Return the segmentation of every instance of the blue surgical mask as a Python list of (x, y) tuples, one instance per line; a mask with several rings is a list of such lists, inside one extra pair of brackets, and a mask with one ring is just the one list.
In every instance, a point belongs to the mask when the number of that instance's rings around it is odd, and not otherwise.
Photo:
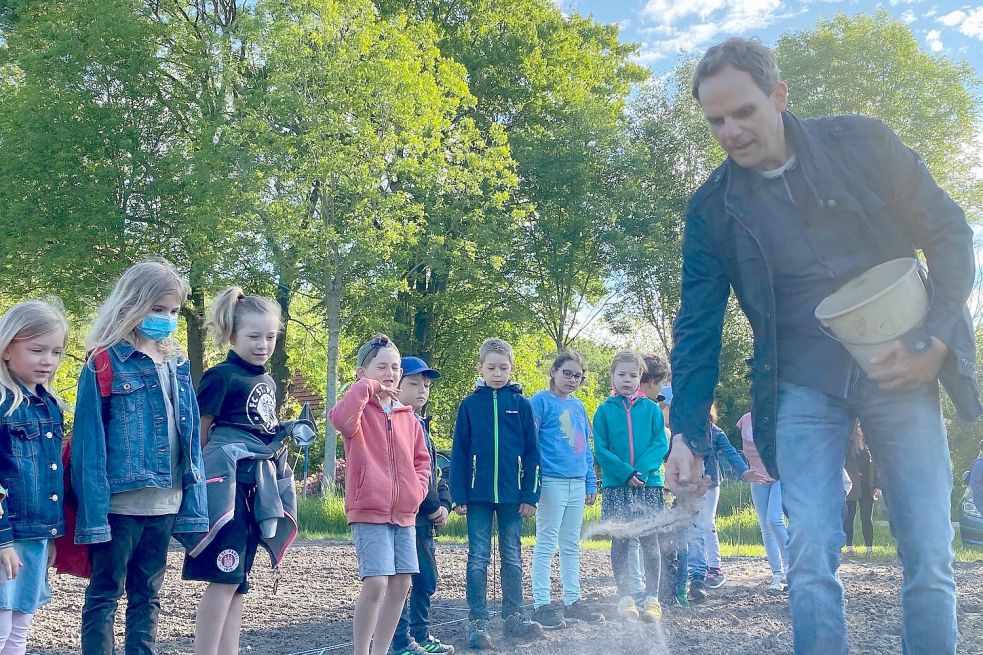
[(175, 316), (168, 316), (156, 314), (148, 314), (137, 329), (147, 338), (154, 341), (159, 341), (169, 337), (176, 331), (178, 324), (178, 318)]

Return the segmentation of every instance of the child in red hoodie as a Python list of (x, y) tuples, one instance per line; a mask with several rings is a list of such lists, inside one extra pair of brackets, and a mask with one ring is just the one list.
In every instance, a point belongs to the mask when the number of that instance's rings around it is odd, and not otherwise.
[(370, 643), (373, 655), (387, 655), (411, 582), (411, 575), (419, 572), (416, 547), (415, 526), (416, 513), (429, 488), (431, 472), (430, 457), (422, 429), (411, 407), (399, 404), (397, 385), (401, 376), (401, 355), (386, 335), (378, 334), (357, 350), (356, 382), (329, 413), (329, 420), (343, 437), (346, 461), (345, 509), (348, 522), (352, 529), (362, 588), (355, 607), (353, 623), (354, 655), (369, 655)]

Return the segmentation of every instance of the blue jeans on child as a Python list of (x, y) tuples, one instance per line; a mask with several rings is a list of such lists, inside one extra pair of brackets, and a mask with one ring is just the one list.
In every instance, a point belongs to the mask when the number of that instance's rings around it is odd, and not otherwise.
[(897, 391), (883, 391), (861, 374), (851, 384), (845, 400), (806, 387), (782, 382), (778, 391), (777, 454), (784, 505), (789, 517), (789, 553), (792, 561), (787, 572), (795, 652), (799, 655), (845, 655), (848, 651), (842, 586), (837, 574), (844, 537), (843, 525), (845, 508), (842, 470), (854, 418), (859, 418), (877, 469), (903, 569), (901, 649), (904, 655), (922, 654), (949, 655), (955, 653), (957, 638), (950, 501), (953, 480), (937, 382)]
[(789, 560), (788, 545), (788, 533), (786, 528), (782, 503), (781, 482), (776, 482), (761, 484), (755, 483), (751, 485), (751, 494), (762, 536), (762, 540), (773, 575), (784, 575), (787, 570)]
[(720, 569), (720, 549), (719, 542), (715, 528), (715, 519), (720, 492), (720, 486), (713, 486), (705, 493), (703, 505), (688, 532), (688, 572), (690, 580), (706, 580), (708, 568)]
[(550, 604), (551, 568), (554, 553), (559, 545), (560, 557), (559, 565), (564, 605), (570, 605), (581, 598), (580, 577), (580, 535), (584, 515), (586, 487), (584, 478), (568, 478), (542, 477), (541, 498), (537, 508), (536, 523), (536, 542), (532, 558), (532, 587), (535, 608)]
[(433, 531), (432, 527), (416, 525), (416, 543), (419, 572), (412, 576), (412, 587), (395, 632), (392, 643), (393, 652), (398, 653), (407, 647), (411, 641), (422, 642), (430, 635), (430, 619), (431, 599), (437, 588), (438, 578)]
[(490, 562), (493, 518), (497, 518), (502, 594), (502, 618), (520, 613), (522, 602), (522, 577), (521, 544), (522, 519), (519, 513), (519, 505), (512, 504), (469, 503), (467, 516), (468, 536), (469, 544), (466, 577), (466, 591), (470, 620), (489, 619), (489, 613), (487, 608), (488, 566)]

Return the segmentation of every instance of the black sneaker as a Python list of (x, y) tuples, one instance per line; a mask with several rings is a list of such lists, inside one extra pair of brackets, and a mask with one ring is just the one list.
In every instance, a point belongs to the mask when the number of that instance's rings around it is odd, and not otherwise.
[(541, 624), (526, 618), (521, 614), (513, 614), (504, 619), (503, 633), (506, 637), (519, 640), (531, 640), (539, 638), (543, 635), (543, 627)]
[(417, 642), (424, 651), (433, 655), (453, 655), (455, 648), (449, 644), (444, 644), (432, 635), (429, 635), (422, 641)]
[(699, 579), (695, 579), (690, 582), (689, 598), (690, 602), (696, 604), (701, 603), (706, 600), (708, 595), (705, 586), (704, 580)]
[(540, 624), (544, 630), (553, 630), (566, 627), (566, 623), (564, 619), (564, 615), (561, 609), (555, 605), (551, 604), (546, 604), (535, 609), (532, 616), (532, 620)]
[(469, 640), (469, 647), (473, 649), (485, 650), (492, 649), (493, 645), (488, 630), (488, 624), (487, 620), (478, 619), (470, 621)]
[(582, 600), (579, 600), (564, 608), (564, 618), (569, 622), (571, 619), (579, 622), (593, 623), (602, 621), (606, 618), (602, 614), (595, 611)]
[(403, 648), (398, 650), (394, 649), (391, 651), (393, 655), (427, 655), (427, 652), (415, 641), (411, 641)]
[(706, 581), (706, 587), (710, 589), (717, 589), (723, 586), (727, 580), (726, 575), (719, 569), (710, 568), (708, 571)]

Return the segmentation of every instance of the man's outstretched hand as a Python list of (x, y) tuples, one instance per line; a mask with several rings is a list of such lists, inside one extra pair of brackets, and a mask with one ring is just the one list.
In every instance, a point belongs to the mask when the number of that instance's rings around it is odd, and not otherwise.
[(672, 437), (672, 444), (670, 453), (666, 461), (666, 485), (669, 490), (674, 493), (700, 480), (703, 476), (703, 458), (692, 453), (681, 434), (677, 434)]

